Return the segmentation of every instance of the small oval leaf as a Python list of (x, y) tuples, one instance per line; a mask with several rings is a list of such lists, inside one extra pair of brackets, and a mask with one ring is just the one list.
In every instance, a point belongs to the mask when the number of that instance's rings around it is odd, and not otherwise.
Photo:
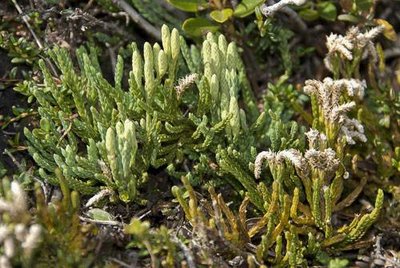
[(229, 8), (225, 8), (227, 9), (219, 10), (215, 10), (210, 13), (210, 17), (214, 20), (219, 23), (223, 23), (229, 19), (233, 14), (233, 10)]
[(238, 4), (234, 11), (234, 16), (242, 18), (247, 16), (253, 13), (254, 12), (256, 7), (265, 2), (265, 0), (244, 0), (240, 3)]
[(319, 18), (319, 14), (318, 11), (311, 9), (304, 9), (299, 12), (299, 14), (304, 20), (309, 21), (313, 21)]
[(91, 209), (87, 212), (88, 216), (94, 220), (105, 221), (111, 221), (113, 220), (113, 216), (104, 210), (98, 208), (94, 208), (92, 209)]
[(353, 15), (349, 14), (342, 14), (338, 16), (338, 20), (342, 21), (346, 21), (354, 23), (358, 23), (359, 22), (359, 18)]
[(40, 121), (40, 125), (41, 129), (42, 129), (46, 132), (49, 132), (51, 128), (49, 120), (46, 118), (42, 118)]
[(185, 20), (182, 26), (183, 30), (190, 35), (195, 36), (200, 36), (205, 34), (209, 32), (216, 32), (219, 28), (219, 26), (213, 24), (208, 20), (204, 18), (190, 18), (186, 20)]
[(332, 3), (327, 1), (325, 2), (321, 2), (317, 4), (317, 7), (319, 15), (322, 18), (329, 21), (335, 21), (335, 20), (337, 16), (337, 11), (336, 6)]
[(374, 3), (374, 1), (372, 0), (355, 0), (355, 4), (356, 4), (358, 10), (363, 11), (367, 11), (371, 9)]
[(208, 7), (208, 5), (207, 1), (203, 0), (167, 0), (170, 4), (174, 6), (174, 7), (183, 11), (190, 12), (197, 12), (203, 10)]
[(130, 234), (141, 237), (145, 236), (147, 234), (150, 227), (150, 226), (149, 222), (146, 221), (142, 222), (138, 219), (137, 218), (133, 218), (130, 223), (131, 224), (127, 225), (124, 229), (125, 233)]

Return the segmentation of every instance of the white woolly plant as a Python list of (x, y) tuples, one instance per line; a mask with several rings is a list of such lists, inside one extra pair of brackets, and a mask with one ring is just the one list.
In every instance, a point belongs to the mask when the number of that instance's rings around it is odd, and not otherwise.
[(383, 29), (382, 25), (371, 29), (363, 33), (358, 27), (353, 27), (348, 30), (345, 36), (334, 34), (328, 35), (326, 44), (328, 49), (327, 57), (324, 60), (326, 66), (333, 74), (333, 78), (327, 77), (323, 81), (311, 80), (305, 82), (304, 92), (311, 96), (314, 121), (312, 127), (326, 134), (328, 145), (343, 155), (345, 144), (355, 145), (357, 141), (366, 142), (367, 138), (364, 132), (364, 128), (358, 120), (349, 116), (350, 110), (355, 110), (357, 103), (361, 102), (364, 96), (367, 85), (365, 81), (361, 79), (358, 69), (362, 59), (368, 56), (373, 64), (377, 59), (374, 43), (372, 41)]
[[(332, 219), (333, 213), (351, 204), (356, 198), (362, 188), (358, 187), (351, 192), (346, 198), (341, 197), (344, 187), (343, 180), (348, 178), (348, 172), (344, 172), (343, 167), (343, 157), (328, 145), (326, 136), (316, 130), (312, 129), (306, 133), (309, 143), (309, 147), (303, 154), (301, 151), (294, 149), (283, 150), (278, 152), (266, 151), (259, 153), (256, 158), (254, 172), (256, 178), (261, 179), (263, 164), (266, 161), (271, 172), (276, 190), (280, 200), (287, 196), (293, 196), (290, 212), (290, 217), (296, 224), (307, 225), (323, 233), (323, 239), (321, 238), (320, 242), (323, 247), (337, 246), (346, 246), (358, 240), (364, 235), (366, 231), (377, 219), (383, 204), (383, 191), (379, 190), (376, 200), (375, 208), (372, 212), (361, 217), (356, 217), (350, 225), (337, 230), (333, 230)], [(268, 212), (272, 208), (266, 208)]]
[(34, 251), (40, 244), (42, 236), (42, 227), (38, 224), (30, 224), (30, 217), (27, 202), (27, 197), (24, 191), (21, 187), (18, 182), (14, 181), (10, 183), (8, 179), (4, 178), (2, 180), (2, 189), (3, 195), (0, 199), (0, 248), (2, 253), (0, 255), (0, 267), (4, 268), (13, 267), (14, 265), (21, 264), (25, 267), (29, 267)]
[[(325, 228), (323, 218), (331, 217), (331, 212), (324, 217), (321, 211), (321, 204), (325, 202), (327, 205), (332, 206), (338, 200), (324, 200), (320, 199), (324, 196), (324, 192), (328, 189), (331, 182), (340, 163), (333, 148), (327, 148), (326, 136), (312, 129), (306, 134), (309, 141), (309, 148), (304, 154), (298, 150), (292, 149), (283, 150), (278, 152), (267, 151), (259, 153), (256, 158), (254, 171), (256, 179), (260, 179), (261, 175), (262, 167), (264, 160), (266, 160), (273, 176), (274, 180), (279, 182), (282, 192), (285, 183), (284, 180), (287, 176), (289, 172), (287, 171), (290, 166), (294, 167), (296, 171), (296, 175), (301, 181), (305, 198), (310, 205), (312, 215), (316, 225), (321, 228)], [(337, 196), (329, 194), (329, 197)], [(330, 231), (326, 230), (327, 236)], [(332, 194), (335, 189), (331, 189)]]
[(336, 142), (341, 142), (342, 136), (348, 144), (355, 144), (355, 139), (366, 143), (366, 138), (363, 127), (358, 120), (350, 118), (347, 114), (356, 107), (356, 102), (352, 100), (348, 102), (342, 100), (352, 98), (360, 100), (363, 98), (366, 85), (365, 81), (361, 81), (356, 79), (344, 79), (334, 80), (328, 76), (323, 81), (311, 80), (307, 80), (305, 83), (304, 91), (312, 97), (313, 103), (313, 110), (314, 120), (313, 127), (324, 132), (327, 137), (329, 146), (335, 146)]
[(359, 78), (360, 76), (359, 71), (359, 67), (361, 60), (367, 57), (370, 58), (372, 63), (376, 63), (378, 57), (373, 40), (375, 38), (383, 31), (384, 27), (382, 26), (377, 26), (363, 33), (358, 27), (351, 27), (347, 32), (345, 36), (338, 34), (330, 34), (327, 38), (326, 44), (328, 49), (328, 52), (324, 60), (325, 65), (333, 74), (335, 79), (341, 76), (348, 78), (354, 77)]
[[(308, 141), (308, 149), (304, 152), (294, 149), (288, 149), (276, 152), (270, 150), (259, 153), (256, 158), (254, 168), (255, 178), (261, 179), (263, 163), (267, 162), (281, 201), (288, 194), (293, 196), (290, 214), (291, 219), (298, 224), (304, 224), (312, 226), (325, 235), (320, 244), (324, 247), (335, 246), (346, 246), (360, 239), (371, 225), (376, 221), (383, 203), (383, 191), (379, 190), (376, 200), (375, 208), (372, 212), (361, 217), (356, 216), (351, 224), (335, 231), (332, 225), (332, 217), (333, 213), (351, 204), (361, 192), (367, 178), (360, 178), (361, 182), (347, 197), (343, 198), (342, 193), (345, 186), (344, 180), (350, 177), (346, 167), (345, 156), (349, 145), (367, 141), (362, 124), (356, 119), (351, 117), (350, 112), (362, 99), (367, 86), (365, 81), (345, 75), (355, 74), (361, 59), (367, 53), (373, 54), (374, 48), (372, 40), (382, 29), (378, 27), (362, 34), (358, 28), (351, 28), (345, 37), (338, 35), (332, 35), (328, 37), (327, 44), (329, 51), (325, 62), (328, 68), (334, 72), (334, 78), (327, 77), (323, 81), (306, 80), (304, 90), (312, 99), (313, 126), (306, 134)], [(345, 78), (340, 79), (343, 70)]]

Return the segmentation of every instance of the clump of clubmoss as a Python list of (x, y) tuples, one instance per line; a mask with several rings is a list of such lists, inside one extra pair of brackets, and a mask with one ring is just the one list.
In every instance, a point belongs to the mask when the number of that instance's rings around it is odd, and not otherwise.
[[(38, 173), (42, 179), (63, 189), (64, 197), (57, 214), (73, 215), (67, 223), (57, 221), (47, 209), (42, 210), (39, 204), (37, 212), (46, 228), (52, 228), (57, 241), (70, 240), (69, 245), (54, 244), (73, 256), (60, 259), (71, 264), (80, 262), (84, 231), (77, 227), (79, 203), (75, 192), (69, 194), (68, 187), (93, 198), (88, 201), (92, 205), (105, 197), (143, 205), (147, 199), (142, 189), (152, 183), (161, 169), (172, 178), (182, 178), (184, 189), (174, 186), (172, 191), (187, 218), (189, 234), (181, 235), (169, 231), (163, 227), (153, 233), (147, 223), (135, 219), (124, 230), (133, 236), (132, 247), (148, 250), (153, 266), (163, 265), (170, 266), (183, 262), (210, 265), (224, 265), (247, 262), (248, 266), (263, 265), (292, 266), (307, 265), (307, 258), (321, 256), (357, 246), (371, 225), (377, 221), (383, 206), (384, 195), (382, 190), (376, 191), (375, 207), (367, 213), (357, 215), (348, 222), (337, 225), (333, 219), (335, 214), (349, 206), (360, 196), (367, 182), (367, 175), (357, 167), (362, 158), (368, 158), (368, 152), (358, 154), (356, 146), (362, 143), (370, 144), (368, 132), (364, 129), (362, 116), (357, 116), (362, 112), (364, 95), (368, 95), (368, 83), (360, 77), (359, 68), (363, 56), (374, 51), (373, 38), (382, 30), (380, 26), (364, 32), (357, 28), (351, 28), (346, 36), (331, 35), (327, 38), (328, 54), (324, 62), (333, 75), (322, 80), (307, 80), (303, 91), (311, 98), (312, 114), (301, 110), (304, 99), (289, 86), (284, 90), (294, 94), (286, 97), (289, 104), (279, 104), (279, 92), (272, 90), (264, 97), (266, 111), (259, 111), (235, 44), (227, 42), (223, 36), (208, 34), (201, 48), (189, 47), (176, 29), (170, 31), (165, 25), (162, 29), (162, 45), (145, 43), (142, 55), (136, 45), (132, 44), (132, 70), (126, 74), (122, 55), (118, 56), (113, 84), (103, 77), (94, 48), (77, 50), (77, 68), (66, 49), (55, 48), (48, 53), (61, 75), (55, 78), (42, 60), (39, 64), (43, 74), (43, 83), (26, 82), (22, 91), (35, 97), (39, 105), (40, 126), (32, 130), (25, 129), (30, 154), (40, 167)], [(226, 182), (233, 188), (235, 200), (242, 199), (241, 205), (234, 203), (231, 208), (212, 186), (219, 186)], [(212, 200), (200, 202), (193, 187), (202, 184), (209, 190)], [(289, 120), (296, 112), (310, 125), (302, 126)], [(247, 211), (258, 218), (250, 224)], [(57, 237), (66, 231), (73, 236), (65, 238)], [(286, 111), (283, 107), (291, 107), (292, 111)], [(129, 87), (123, 87), (125, 79)]]

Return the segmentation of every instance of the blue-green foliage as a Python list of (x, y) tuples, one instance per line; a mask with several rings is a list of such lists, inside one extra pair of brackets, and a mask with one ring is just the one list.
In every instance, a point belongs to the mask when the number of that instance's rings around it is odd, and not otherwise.
[[(227, 178), (238, 190), (243, 189), (251, 193), (251, 199), (260, 209), (262, 205), (252, 174), (252, 164), (258, 147), (264, 149), (268, 142), (264, 134), (270, 135), (269, 142), (273, 148), (298, 147), (303, 143), (297, 139), (298, 127), (294, 122), (286, 126), (289, 116), (283, 122), (280, 118), (281, 109), (269, 114), (259, 112), (242, 63), (234, 43), (228, 43), (223, 36), (208, 35), (201, 50), (193, 46), (189, 47), (176, 30), (171, 31), (166, 26), (162, 29), (162, 46), (145, 43), (143, 57), (136, 45), (132, 45), (132, 70), (127, 74), (124, 70), (123, 58), (119, 55), (116, 65), (114, 83), (109, 83), (102, 75), (95, 49), (77, 49), (78, 69), (66, 50), (55, 47), (49, 54), (61, 74), (58, 79), (52, 76), (42, 60), (40, 64), (44, 79), (43, 83), (26, 83), (30, 93), (36, 98), (39, 105), (40, 126), (32, 131), (25, 128), (25, 134), (29, 142), (29, 152), (40, 167), (39, 175), (51, 183), (58, 184), (53, 174), (56, 167), (60, 168), (70, 187), (86, 194), (93, 194), (103, 187), (115, 190), (123, 201), (139, 200), (137, 188), (152, 177), (151, 168), (164, 168), (175, 178), (190, 172), (193, 183), (205, 182)], [(128, 80), (129, 87), (125, 90), (122, 86), (124, 78)], [(274, 127), (268, 131), (269, 125)]]

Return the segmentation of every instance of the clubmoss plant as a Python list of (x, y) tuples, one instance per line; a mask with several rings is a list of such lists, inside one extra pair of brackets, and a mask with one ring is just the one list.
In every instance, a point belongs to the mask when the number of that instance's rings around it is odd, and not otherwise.
[[(133, 218), (129, 224), (124, 227), (125, 233), (131, 235), (132, 237), (131, 241), (128, 246), (130, 248), (138, 248), (146, 254), (149, 254), (151, 259), (151, 267), (175, 267), (179, 264), (183, 265), (183, 259), (178, 252), (178, 242), (173, 240), (170, 229), (169, 231), (165, 226), (161, 226), (159, 229), (151, 230), (149, 222), (145, 221), (143, 222), (136, 218)], [(184, 245), (182, 241), (179, 245)]]
[[(219, 146), (223, 148), (229, 145), (242, 150), (250, 160), (250, 148), (256, 141), (255, 134), (260, 132), (259, 127), (264, 125), (265, 115), (260, 115), (246, 77), (243, 65), (234, 43), (228, 43), (223, 36), (208, 35), (200, 51), (193, 45), (190, 49), (175, 29), (170, 31), (165, 25), (162, 29), (162, 46), (145, 43), (143, 57), (136, 46), (132, 45), (132, 67), (128, 79), (129, 89), (122, 89), (124, 74), (122, 56), (118, 57), (113, 85), (103, 78), (93, 48), (89, 53), (82, 48), (77, 51), (79, 70), (75, 68), (72, 60), (64, 49), (55, 48), (48, 53), (61, 73), (60, 79), (52, 76), (43, 62), (39, 62), (45, 79), (43, 84), (31, 83), (25, 84), (39, 103), (40, 127), (33, 130), (24, 129), (29, 143), (29, 152), (41, 168), (38, 172), (42, 178), (54, 184), (59, 184), (53, 173), (58, 167), (71, 188), (85, 194), (93, 194), (105, 188), (116, 192), (122, 201), (139, 201), (138, 188), (146, 181), (151, 180), (150, 168), (166, 168), (170, 174), (179, 177), (187, 172), (187, 161), (191, 162), (190, 168), (195, 182), (206, 176), (216, 176), (216, 172), (209, 168), (215, 158), (215, 152)], [(242, 187), (253, 190), (254, 184), (242, 181)]]
[[(339, 42), (337, 36), (331, 35), (328, 39), (327, 43), (329, 51), (326, 63), (334, 72), (337, 79), (326, 78), (322, 81), (310, 80), (306, 81), (304, 91), (311, 96), (313, 120), (312, 128), (306, 133), (308, 141), (308, 148), (303, 154), (300, 150), (290, 149), (275, 151), (270, 150), (258, 154), (255, 163), (254, 173), (256, 178), (261, 178), (262, 165), (265, 159), (274, 181), (277, 185), (280, 203), (287, 196), (294, 196), (290, 211), (290, 216), (294, 223), (312, 226), (317, 231), (308, 233), (318, 237), (317, 241), (323, 248), (334, 247), (345, 247), (358, 241), (376, 220), (383, 205), (383, 190), (378, 190), (374, 210), (362, 216), (358, 216), (348, 225), (339, 229), (335, 230), (332, 221), (332, 214), (350, 205), (362, 191), (367, 179), (364, 174), (360, 174), (347, 168), (348, 159), (350, 156), (348, 147), (359, 142), (366, 142), (367, 138), (364, 133), (364, 129), (360, 122), (356, 119), (349, 117), (349, 113), (363, 97), (367, 84), (363, 81), (351, 78), (339, 79), (339, 75), (356, 74), (363, 54), (368, 45), (374, 47), (370, 43), (372, 38), (380, 31), (379, 27), (364, 34), (360, 33), (353, 27), (350, 32), (356, 33), (352, 37)], [(341, 197), (347, 181), (350, 175), (359, 178), (361, 182), (346, 198)], [(343, 57), (347, 60), (353, 60), (352, 54), (359, 55), (351, 64), (342, 63), (338, 57)], [(310, 247), (307, 253), (316, 253)], [(335, 59), (335, 68), (330, 65)], [(308, 246), (312, 245), (311, 241), (308, 241)], [(355, 97), (359, 100), (350, 100)], [(332, 38), (337, 41), (332, 42)], [(354, 48), (355, 52), (350, 50)]]
[[(113, 84), (102, 76), (95, 48), (81, 48), (76, 52), (77, 68), (66, 50), (55, 48), (48, 53), (59, 70), (59, 77), (53, 77), (42, 60), (39, 64), (43, 74), (43, 83), (27, 82), (23, 85), (39, 104), (40, 126), (32, 130), (25, 129), (30, 154), (40, 167), (38, 172), (42, 179), (62, 187), (64, 194), (65, 212), (76, 216), (77, 207), (67, 188), (84, 194), (95, 195), (89, 201), (90, 206), (106, 196), (116, 197), (125, 202), (136, 202), (142, 204), (146, 201), (141, 192), (142, 187), (153, 180), (160, 170), (173, 177), (182, 179), (187, 195), (176, 185), (172, 190), (191, 226), (192, 242), (188, 243), (177, 235), (173, 237), (164, 228), (153, 234), (146, 223), (134, 219), (125, 231), (134, 236), (133, 246), (148, 250), (154, 267), (160, 264), (156, 256), (160, 251), (168, 255), (162, 262), (167, 266), (173, 266), (178, 247), (188, 256), (196, 256), (207, 265), (224, 265), (237, 257), (247, 261), (249, 266), (260, 265), (290, 266), (307, 265), (307, 258), (355, 247), (371, 225), (377, 220), (383, 205), (383, 191), (379, 189), (375, 201), (375, 208), (366, 213), (355, 216), (351, 222), (338, 227), (333, 220), (334, 214), (351, 205), (361, 193), (367, 181), (366, 175), (356, 167), (360, 157), (352, 148), (369, 140), (364, 128), (352, 111), (359, 108), (367, 91), (367, 83), (360, 77), (359, 68), (363, 55), (372, 51), (372, 40), (380, 28), (363, 33), (352, 27), (347, 37), (331, 36), (326, 40), (329, 51), (325, 62), (333, 73), (333, 78), (306, 81), (303, 91), (311, 97), (312, 114), (301, 110), (302, 98), (289, 86), (284, 89), (293, 95), (282, 97), (277, 90), (271, 90), (264, 99), (266, 111), (259, 111), (236, 46), (221, 35), (208, 34), (201, 48), (189, 47), (177, 31), (164, 26), (161, 31), (162, 44), (144, 44), (143, 53), (132, 43), (132, 68), (128, 75), (124, 70), (124, 59), (118, 56)], [(227, 181), (243, 201), (236, 213), (211, 186), (218, 186)], [(201, 183), (205, 184), (211, 196), (211, 202), (200, 202), (192, 186)], [(309, 129), (288, 121), (295, 111), (309, 124)], [(81, 234), (76, 217), (72, 217), (68, 225), (77, 237)], [(72, 253), (84, 244), (79, 238), (73, 247), (65, 250)], [(42, 216), (52, 226), (60, 226), (55, 218)], [(247, 209), (258, 218), (250, 224), (247, 220)], [(168, 246), (151, 245), (152, 241), (164, 241)], [(291, 103), (279, 104), (279, 98), (285, 98)], [(348, 181), (355, 181), (359, 184), (354, 188)], [(285, 87), (283, 81), (277, 88)]]
[(203, 202), (201, 206), (198, 199), (187, 177), (182, 177), (182, 181), (188, 194), (189, 200), (185, 200), (184, 193), (182, 189), (176, 186), (171, 189), (183, 210), (187, 219), (192, 227), (191, 232), (192, 239), (188, 247), (194, 252), (194, 255), (201, 256), (201, 258), (208, 261), (207, 265), (214, 266), (222, 266), (226, 265), (226, 260), (230, 258), (232, 259), (236, 256), (240, 256), (246, 260), (248, 254), (245, 247), (250, 240), (246, 223), (246, 209), (249, 202), (249, 198), (245, 198), (241, 205), (238, 213), (234, 214), (225, 202), (221, 195), (217, 195), (212, 187), (208, 188), (211, 196), (211, 202)]
[[(247, 172), (246, 166), (243, 162), (244, 154), (232, 148), (218, 150), (217, 158), (220, 168), (246, 186), (247, 193), (244, 204), (251, 200), (261, 213), (262, 217), (256, 222), (249, 226), (245, 220), (246, 205), (242, 205), (236, 217), (232, 212), (211, 190), (212, 209), (205, 213), (198, 203), (196, 195), (188, 182), (188, 178), (184, 177), (183, 182), (190, 200), (185, 202), (184, 193), (177, 187), (172, 190), (193, 228), (193, 234), (208, 234), (213, 233), (223, 241), (215, 244), (242, 249), (261, 237), (261, 242), (257, 243), (255, 254), (252, 255), (246, 250), (236, 252), (244, 259), (251, 255), (257, 263), (271, 265), (296, 267), (300, 265), (306, 265), (308, 256), (317, 257), (327, 253), (355, 247), (371, 225), (377, 220), (383, 205), (384, 192), (379, 188), (375, 202), (375, 208), (368, 213), (356, 215), (352, 221), (342, 226), (335, 225), (332, 219), (334, 214), (351, 205), (361, 193), (367, 181), (365, 174), (350, 164), (350, 160), (357, 163), (357, 156), (352, 155), (351, 147), (368, 141), (361, 122), (352, 117), (351, 110), (356, 108), (357, 104), (362, 102), (367, 86), (365, 81), (353, 78), (340, 78), (339, 73), (338, 78), (326, 78), (322, 81), (312, 80), (306, 81), (304, 90), (311, 98), (312, 105), (311, 128), (304, 134), (308, 141), (308, 146), (304, 146), (297, 135), (298, 127), (294, 122), (291, 128), (285, 127), (271, 111), (271, 116), (274, 120), (267, 135), (270, 141), (270, 149), (258, 154), (253, 165), (248, 166), (254, 170), (254, 176), (260, 183), (255, 182)], [(346, 183), (350, 180), (359, 180), (358, 185), (353, 189)], [(367, 46), (359, 46), (355, 53), (363, 54)], [(351, 74), (355, 74), (358, 67), (353, 65)], [(268, 163), (268, 172), (264, 172), (264, 162)], [(210, 248), (210, 245), (202, 245), (201, 249)], [(351, 64), (360, 65), (359, 60)], [(343, 70), (349, 67), (343, 63)], [(212, 240), (208, 237), (204, 241)], [(219, 204), (219, 208), (214, 205)]]
[(59, 264), (69, 267), (89, 267), (94, 261), (91, 253), (94, 249), (95, 245), (93, 239), (97, 233), (96, 226), (85, 222), (81, 222), (79, 214), (80, 204), (80, 197), (78, 192), (70, 190), (60, 170), (56, 168), (55, 172), (56, 176), (59, 181), (62, 197), (58, 199), (54, 198), (51, 203), (46, 203), (44, 194), (39, 184), (35, 184), (35, 192), (36, 208), (35, 212), (36, 218), (36, 222), (42, 226), (43, 230), (43, 242), (35, 259), (35, 264), (39, 267), (57, 266)]

